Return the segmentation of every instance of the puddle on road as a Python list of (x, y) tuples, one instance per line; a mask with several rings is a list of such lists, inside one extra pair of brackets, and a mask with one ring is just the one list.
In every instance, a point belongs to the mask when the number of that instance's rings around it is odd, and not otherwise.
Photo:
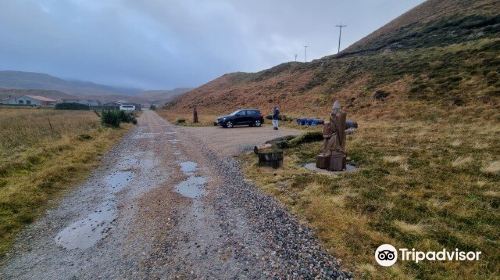
[(189, 176), (187, 179), (179, 183), (175, 188), (176, 192), (186, 197), (195, 199), (200, 197), (204, 195), (204, 186), (207, 180), (204, 176), (196, 176), (195, 173), (198, 168), (198, 164), (195, 162), (189, 161), (179, 162), (180, 169), (184, 174)]
[[(63, 229), (54, 237), (56, 244), (68, 250), (75, 249), (87, 249), (93, 247), (110, 233), (118, 216), (117, 200), (122, 198), (122, 194), (118, 195), (120, 191), (127, 190), (123, 195), (129, 199), (133, 198), (165, 181), (169, 174), (162, 169), (158, 167), (158, 163), (153, 152), (135, 152), (119, 158), (118, 157), (116, 166), (107, 173), (98, 183), (96, 188), (103, 203), (97, 204), (95, 210), (82, 219), (72, 222)], [(133, 171), (139, 168), (141, 172)]]
[(103, 190), (103, 195), (106, 201), (92, 213), (85, 218), (69, 225), (58, 233), (55, 238), (55, 242), (66, 249), (86, 249), (94, 246), (97, 242), (105, 237), (112, 227), (111, 223), (117, 218), (116, 197), (116, 193), (128, 186), (134, 177), (134, 173), (130, 171), (116, 171), (113, 173), (104, 177), (105, 188)]
[(134, 176), (133, 172), (129, 171), (118, 171), (114, 173), (105, 177), (104, 182), (110, 187), (112, 192), (117, 192), (123, 189), (131, 181)]
[(180, 168), (183, 173), (187, 175), (192, 175), (197, 169), (197, 163), (189, 161), (184, 161), (186, 162), (181, 162), (180, 165), (181, 168)]
[[(105, 186), (102, 190), (102, 195), (104, 198), (105, 202), (95, 209), (96, 210), (83, 219), (75, 222), (69, 225), (58, 233), (55, 238), (55, 242), (66, 249), (86, 249), (94, 246), (97, 242), (105, 237), (112, 227), (111, 223), (115, 220), (117, 216), (116, 200), (115, 194), (129, 185), (135, 175), (132, 171), (124, 171), (118, 170), (104, 177), (103, 182)], [(133, 162), (138, 161), (134, 158), (130, 158), (119, 163), (119, 168), (123, 168)]]
[(180, 183), (176, 186), (176, 192), (177, 192), (182, 195), (189, 198), (196, 198), (201, 197), (204, 193), (204, 188), (203, 188), (206, 182), (206, 178), (201, 176), (190, 176), (185, 180)]
[(99, 240), (103, 239), (111, 228), (111, 224), (116, 218), (116, 208), (114, 203), (110, 202), (105, 204), (93, 213), (87, 216), (86, 218), (71, 224), (57, 234), (55, 238), (55, 242), (66, 249), (86, 249), (91, 247), (96, 244)]

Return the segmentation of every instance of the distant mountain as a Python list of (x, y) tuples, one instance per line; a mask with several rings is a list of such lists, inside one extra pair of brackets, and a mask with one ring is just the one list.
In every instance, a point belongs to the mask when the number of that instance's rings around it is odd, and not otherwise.
[(85, 98), (96, 99), (105, 102), (120, 100), (139, 103), (150, 103), (163, 104), (191, 90), (191, 88), (178, 88), (170, 90), (152, 90), (144, 91), (139, 89), (115, 87), (82, 81), (66, 80), (46, 74), (40, 73), (16, 71), (0, 71), (0, 98), (4, 98), (9, 96), (30, 95), (41, 95), (56, 99), (65, 98), (72, 99)]
[(67, 94), (63, 92), (55, 90), (50, 90), (28, 89), (8, 89), (0, 88), (0, 99), (8, 98), (8, 97), (12, 96), (33, 95), (37, 95), (46, 97), (58, 100), (59, 99), (77, 99), (77, 97), (72, 95)]
[(16, 71), (0, 71), (0, 88), (19, 89), (31, 89), (54, 90), (77, 96), (84, 95), (86, 96), (91, 95), (105, 96), (103, 95), (135, 95), (141, 93), (143, 90), (138, 89), (114, 87), (90, 82), (80, 81), (66, 80), (46, 74), (40, 73)]

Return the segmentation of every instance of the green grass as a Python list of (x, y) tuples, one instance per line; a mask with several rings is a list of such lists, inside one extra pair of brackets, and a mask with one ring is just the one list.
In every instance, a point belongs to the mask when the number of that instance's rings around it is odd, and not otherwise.
[(8, 109), (0, 108), (0, 257), (8, 250), (16, 234), (26, 225), (34, 221), (51, 202), (72, 185), (85, 178), (90, 171), (98, 164), (101, 155), (127, 131), (128, 126), (122, 129), (101, 128), (99, 117), (92, 112), (43, 109)]
[(316, 92), (322, 93), (324, 103), (331, 103), (331, 94), (340, 91), (349, 85), (355, 83), (360, 77), (367, 76), (363, 87), (356, 98), (358, 102), (365, 98), (370, 99), (373, 92), (383, 86), (393, 83), (407, 76), (410, 81), (408, 94), (409, 98), (447, 104), (459, 99), (463, 102), (474, 103), (479, 98), (483, 101), (499, 96), (500, 81), (497, 71), (500, 64), (500, 60), (497, 55), (500, 48), (500, 40), (491, 38), (441, 47), (437, 46), (418, 49), (376, 53), (336, 59), (325, 59), (315, 72), (314, 77), (305, 88), (310, 89), (317, 87)]
[[(355, 272), (356, 277), (370, 279), (441, 278), (476, 279), (494, 279), (500, 271), (498, 246), (500, 219), (498, 209), (500, 200), (499, 185), (500, 127), (496, 121), (485, 121), (462, 116), (449, 116), (438, 121), (384, 121), (369, 119), (360, 119), (360, 128), (356, 134), (348, 136), (348, 157), (359, 166), (359, 171), (335, 176), (319, 175), (300, 167), (304, 163), (313, 162), (319, 151), (321, 143), (307, 143), (285, 151), (285, 164), (283, 169), (275, 170), (257, 167), (254, 155), (244, 155), (245, 173), (267, 192), (275, 196), (295, 213), (315, 228), (318, 236), (331, 253), (342, 259), (345, 266)], [(390, 268), (382, 268), (376, 264), (373, 255), (376, 248), (383, 243), (389, 243), (398, 247), (415, 248), (419, 250), (439, 250), (443, 248), (482, 251), (483, 260), (471, 263), (447, 262), (398, 263)]]

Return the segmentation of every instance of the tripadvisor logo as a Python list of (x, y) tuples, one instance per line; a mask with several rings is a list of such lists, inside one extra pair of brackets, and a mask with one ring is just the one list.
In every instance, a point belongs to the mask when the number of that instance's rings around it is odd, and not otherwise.
[(375, 253), (375, 258), (378, 264), (385, 267), (392, 266), (397, 261), (398, 257), (397, 251), (395, 247), (389, 244), (383, 244), (378, 247)]
[(423, 261), (477, 261), (480, 259), (481, 251), (471, 251), (467, 252), (457, 249), (450, 251), (446, 249), (443, 249), (439, 251), (430, 251), (424, 252), (415, 250), (414, 248), (410, 250), (406, 248), (401, 248), (398, 250), (393, 246), (389, 244), (383, 244), (378, 247), (375, 252), (375, 259), (379, 265), (386, 267), (394, 265), (398, 259), (398, 255), (401, 261), (412, 261), (416, 263)]

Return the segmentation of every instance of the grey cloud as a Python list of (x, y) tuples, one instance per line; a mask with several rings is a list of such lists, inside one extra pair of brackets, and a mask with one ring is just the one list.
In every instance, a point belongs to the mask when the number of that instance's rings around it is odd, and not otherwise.
[(167, 88), (198, 85), (225, 73), (235, 71), (256, 71), (290, 60), (297, 54), (303, 61), (303, 45), (309, 45), (308, 58), (316, 58), (336, 52), (338, 31), (334, 28), (337, 23), (342, 22), (348, 25), (343, 37), (343, 48), (356, 41), (403, 12), (420, 3), (422, 0), (337, 1), (261, 0), (246, 1), (240, 0), (149, 0), (145, 1), (129, 0), (1, 0), (0, 5), (0, 68), (18, 70), (44, 72), (62, 77), (93, 81), (115, 85), (148, 88)]

